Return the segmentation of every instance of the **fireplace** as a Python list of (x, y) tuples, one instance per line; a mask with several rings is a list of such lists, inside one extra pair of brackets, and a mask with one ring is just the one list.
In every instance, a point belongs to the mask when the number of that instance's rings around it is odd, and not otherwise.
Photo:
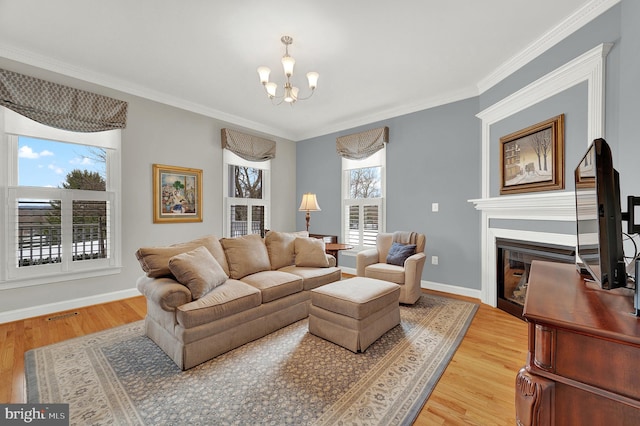
[(575, 248), (567, 246), (514, 240), (508, 239), (496, 238), (497, 260), (497, 307), (521, 319), (522, 315), (526, 293), (530, 268), (532, 260), (540, 260), (564, 263), (575, 263)]

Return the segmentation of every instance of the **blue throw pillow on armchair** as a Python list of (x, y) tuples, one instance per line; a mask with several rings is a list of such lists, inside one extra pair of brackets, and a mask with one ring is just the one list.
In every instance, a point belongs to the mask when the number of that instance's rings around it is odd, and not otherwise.
[(404, 244), (393, 242), (387, 256), (386, 263), (400, 266), (404, 266), (405, 260), (412, 255), (415, 254), (416, 246), (415, 244)]

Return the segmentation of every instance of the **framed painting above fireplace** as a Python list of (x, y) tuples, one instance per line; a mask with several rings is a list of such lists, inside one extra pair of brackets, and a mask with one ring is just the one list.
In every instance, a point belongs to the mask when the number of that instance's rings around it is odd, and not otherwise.
[(562, 114), (500, 138), (500, 195), (509, 194), (542, 191), (564, 189), (564, 114)]

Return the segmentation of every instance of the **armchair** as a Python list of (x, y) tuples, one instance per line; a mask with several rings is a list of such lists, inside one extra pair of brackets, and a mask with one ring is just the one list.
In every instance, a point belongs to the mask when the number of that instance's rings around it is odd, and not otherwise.
[[(424, 234), (419, 234), (412, 232), (399, 232), (378, 234), (375, 248), (364, 250), (358, 253), (356, 259), (357, 276), (379, 279), (399, 284), (401, 290), (399, 302), (405, 304), (414, 304), (419, 298), (421, 294), (421, 275), (426, 260), (425, 249), (426, 238)], [(416, 244), (415, 253), (407, 258), (402, 266), (387, 263), (387, 256), (394, 241), (403, 244)]]

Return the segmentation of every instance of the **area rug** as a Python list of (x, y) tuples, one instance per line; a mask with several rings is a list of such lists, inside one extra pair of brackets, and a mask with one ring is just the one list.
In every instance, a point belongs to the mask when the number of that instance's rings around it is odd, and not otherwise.
[(29, 351), (24, 355), (28, 403), (70, 403), (70, 424), (219, 425), (323, 425), (350, 424), (375, 425), (412, 424), (459, 345), (477, 309), (476, 304), (455, 299), (424, 294), (414, 306), (401, 306), (401, 324), (390, 330), (364, 352), (357, 354), (308, 333), (308, 320), (303, 320), (183, 372), (145, 335), (142, 321)]

